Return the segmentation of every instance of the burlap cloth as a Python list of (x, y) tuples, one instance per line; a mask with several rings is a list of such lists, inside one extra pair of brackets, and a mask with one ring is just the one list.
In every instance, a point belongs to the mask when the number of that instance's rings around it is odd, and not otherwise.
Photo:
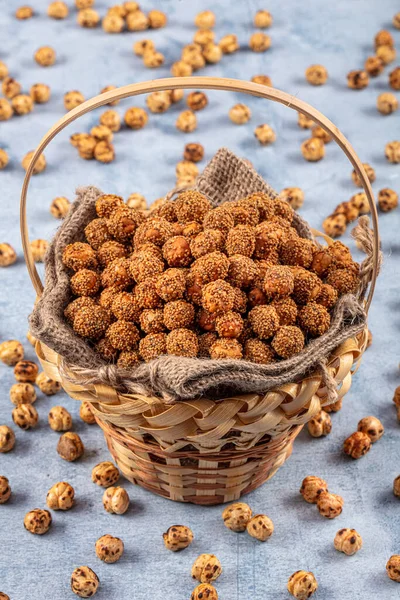
[[(371, 276), (371, 255), (372, 247), (367, 217), (360, 221), (357, 238), (368, 255), (361, 267), (362, 281), (357, 298), (352, 295), (342, 296), (333, 310), (330, 330), (320, 337), (310, 341), (302, 352), (288, 360), (265, 365), (259, 365), (248, 361), (196, 359), (168, 356), (160, 357), (148, 363), (142, 363), (128, 371), (113, 364), (106, 364), (87, 342), (75, 334), (64, 318), (63, 311), (71, 299), (68, 270), (64, 266), (61, 259), (63, 248), (70, 243), (84, 240), (84, 226), (95, 217), (95, 199), (103, 193), (93, 186), (77, 189), (77, 198), (70, 211), (51, 243), (45, 261), (45, 281), (44, 292), (36, 305), (30, 318), (31, 331), (35, 337), (59, 354), (63, 358), (60, 366), (65, 376), (72, 380), (78, 375), (80, 384), (101, 383), (132, 393), (158, 394), (168, 401), (193, 398), (205, 395), (216, 397), (250, 392), (263, 393), (286, 383), (295, 382), (315, 370), (322, 371), (327, 386), (334, 396), (334, 383), (330, 380), (325, 366), (327, 358), (340, 343), (360, 333), (366, 325), (366, 315), (362, 305), (362, 299)], [(278, 195), (247, 162), (237, 157), (227, 149), (220, 149), (197, 180), (196, 189), (206, 194), (215, 206), (227, 201), (234, 201), (256, 191), (266, 192), (274, 199)], [(302, 218), (295, 212), (294, 225), (302, 237), (312, 238), (311, 230)]]

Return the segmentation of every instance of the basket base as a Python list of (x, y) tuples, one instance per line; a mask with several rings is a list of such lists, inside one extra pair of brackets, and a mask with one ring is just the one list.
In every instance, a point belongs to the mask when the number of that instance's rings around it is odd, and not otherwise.
[(109, 451), (124, 477), (134, 484), (170, 500), (201, 505), (217, 505), (238, 500), (244, 495), (254, 490), (270, 479), (291, 455), (293, 443), (303, 426), (294, 427), (289, 435), (285, 434), (281, 440), (270, 440), (246, 451), (230, 450), (222, 451), (217, 454), (200, 454), (196, 452), (161, 452), (159, 446), (131, 438), (129, 444), (117, 429), (107, 425), (99, 419), (98, 423), (103, 430)]

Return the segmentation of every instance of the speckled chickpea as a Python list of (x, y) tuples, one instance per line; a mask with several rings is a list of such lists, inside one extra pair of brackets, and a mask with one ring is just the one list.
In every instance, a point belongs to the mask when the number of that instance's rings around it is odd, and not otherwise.
[(0, 243), (0, 267), (9, 267), (17, 261), (17, 255), (14, 249), (10, 244), (6, 243)]
[(104, 562), (111, 564), (116, 562), (122, 557), (124, 550), (124, 545), (123, 541), (119, 538), (106, 534), (101, 537), (96, 541), (95, 548), (96, 554), (98, 558)]
[(44, 395), (49, 396), (53, 395), (57, 393), (61, 390), (61, 384), (57, 381), (55, 381), (50, 378), (42, 371), (36, 378), (36, 384)]
[(105, 140), (103, 140), (98, 142), (95, 146), (94, 151), (94, 157), (97, 161), (102, 163), (107, 164), (113, 161), (115, 157), (115, 152), (113, 144)]
[(345, 454), (349, 455), (354, 459), (358, 459), (368, 453), (371, 447), (371, 440), (369, 436), (365, 433), (361, 431), (357, 431), (349, 436), (344, 442), (343, 447)]
[(70, 209), (71, 205), (70, 201), (65, 197), (57, 197), (53, 199), (53, 200), (50, 206), (50, 213), (56, 218), (61, 219), (65, 218), (68, 213)]
[(335, 549), (349, 556), (353, 555), (361, 549), (363, 543), (360, 535), (355, 529), (343, 528), (336, 533), (334, 540), (334, 545)]
[(249, 46), (252, 51), (261, 53), (266, 51), (270, 48), (271, 44), (271, 37), (266, 34), (262, 32), (257, 32), (252, 34), (249, 41)]
[(325, 517), (329, 519), (337, 518), (342, 512), (344, 502), (342, 497), (336, 494), (332, 493), (328, 491), (322, 491), (319, 495), (317, 499), (317, 507), (320, 514)]
[(196, 26), (201, 29), (211, 29), (215, 26), (216, 20), (215, 15), (211, 10), (207, 10), (201, 12), (197, 14), (194, 21)]
[[(364, 170), (365, 170), (370, 183), (373, 183), (376, 179), (376, 174), (374, 168), (368, 163), (363, 163)], [(351, 174), (351, 177), (354, 184), (358, 187), (362, 187), (362, 183), (360, 178), (355, 170), (353, 170)]]
[(272, 127), (267, 124), (263, 124), (256, 127), (254, 134), (257, 139), (261, 145), (268, 145), (276, 141), (276, 134)]
[(316, 63), (315, 65), (312, 65), (306, 69), (305, 74), (306, 79), (311, 85), (318, 86), (322, 85), (326, 83), (328, 79), (328, 73), (325, 67)]
[[(10, 340), (0, 343), (0, 360), (5, 364), (9, 366), (14, 366), (20, 361), (24, 358), (24, 350), (22, 345), (19, 341), (15, 340)], [(0, 256), (1, 258), (1, 251)]]
[(75, 0), (75, 5), (78, 10), (80, 10), (90, 8), (94, 5), (95, 1), (96, 0)]
[(303, 129), (311, 129), (315, 126), (315, 122), (310, 118), (303, 114), (299, 112), (298, 113), (298, 126)]
[(191, 65), (187, 62), (183, 60), (179, 60), (181, 61), (177, 61), (172, 65), (171, 70), (171, 74), (176, 77), (182, 77), (191, 76), (193, 71), (193, 69)]
[(69, 11), (68, 7), (66, 3), (62, 1), (55, 1), (50, 3), (47, 9), (47, 13), (49, 17), (59, 20), (64, 19), (68, 16)]
[[(46, 166), (46, 162), (45, 155), (41, 154), (38, 159), (33, 170), (32, 174), (35, 175), (42, 173), (45, 170)], [(26, 172), (28, 168), (34, 154), (34, 151), (29, 151), (24, 157), (21, 164)]]
[(325, 233), (330, 237), (334, 238), (339, 237), (345, 233), (347, 226), (347, 222), (346, 218), (344, 214), (338, 213), (339, 214), (330, 215), (324, 220), (322, 225)]
[(50, 428), (54, 431), (69, 431), (72, 427), (72, 418), (69, 412), (64, 407), (60, 406), (56, 406), (51, 408), (48, 415), (48, 421)]
[(207, 106), (208, 102), (208, 98), (207, 98), (206, 94), (200, 91), (195, 91), (189, 93), (186, 99), (186, 103), (189, 109), (194, 111), (198, 111), (203, 109)]
[(1, 81), (7, 77), (9, 72), (8, 69), (7, 65), (2, 61), (0, 61), (0, 81)]
[(321, 126), (315, 125), (312, 129), (312, 137), (321, 139), (324, 143), (325, 144), (329, 143), (333, 140), (329, 133), (326, 132)]
[(92, 482), (102, 487), (109, 487), (114, 485), (118, 480), (120, 476), (119, 470), (117, 468), (112, 462), (106, 461), (98, 464), (93, 467), (92, 472)]
[(33, 404), (36, 400), (37, 396), (36, 395), (35, 389), (32, 384), (28, 383), (17, 383), (12, 386), (9, 393), (11, 402), (15, 405), (26, 404)]
[(271, 26), (273, 22), (273, 18), (270, 12), (266, 10), (260, 10), (255, 14), (253, 22), (255, 27), (258, 28), (262, 29), (271, 27)]
[[(0, 476), (0, 505), (4, 504), (8, 501), (11, 496), (11, 488), (9, 484), (9, 480), (4, 476)], [(1, 600), (1, 594), (0, 596), (0, 600)]]
[(266, 75), (256, 75), (251, 78), (251, 79), (252, 82), (256, 83), (270, 87), (272, 87), (272, 81), (270, 77)]
[[(101, 89), (100, 94), (106, 93), (117, 89), (117, 86), (113, 85), (107, 85)], [(115, 100), (110, 102), (106, 105), (111, 106), (115, 106), (119, 104), (120, 100)]]
[(33, 428), (37, 425), (38, 421), (38, 415), (37, 411), (33, 405), (29, 404), (19, 404), (13, 409), (12, 413), (12, 417), (15, 424), (23, 430), (27, 430)]
[(210, 42), (203, 49), (203, 56), (207, 63), (213, 64), (217, 63), (221, 60), (222, 56), (222, 51), (221, 47), (217, 44)]
[(395, 95), (389, 92), (386, 92), (379, 95), (377, 99), (377, 108), (379, 112), (383, 115), (389, 115), (398, 110), (399, 103)]
[(335, 413), (339, 412), (342, 408), (342, 398), (338, 398), (340, 399), (332, 403), (325, 406), (324, 407), (325, 412), (330, 413)]
[(121, 127), (121, 118), (119, 114), (116, 110), (111, 110), (106, 111), (101, 115), (99, 120), (101, 125), (108, 127), (114, 133), (119, 131)]
[(148, 115), (146, 111), (142, 108), (138, 107), (131, 107), (125, 112), (124, 119), (126, 125), (130, 128), (136, 130), (141, 129), (147, 124), (148, 120)]
[(91, 407), (90, 403), (86, 402), (82, 402), (80, 406), (79, 415), (80, 417), (84, 422), (88, 424), (92, 424), (96, 423), (95, 415), (94, 414), (91, 408)]
[(14, 448), (15, 442), (15, 435), (12, 429), (5, 425), (0, 425), (0, 453), (6, 453), (10, 451)]
[(382, 59), (377, 56), (371, 56), (366, 59), (364, 64), (364, 68), (367, 73), (372, 77), (376, 77), (384, 71), (385, 65)]
[(397, 55), (397, 52), (395, 48), (388, 45), (382, 45), (376, 49), (376, 56), (382, 61), (385, 66), (389, 64), (395, 60)]
[(322, 410), (308, 422), (308, 432), (312, 437), (317, 438), (328, 435), (331, 431), (332, 427), (332, 423), (329, 414)]
[(69, 462), (72, 462), (78, 459), (83, 455), (84, 451), (84, 446), (81, 439), (79, 435), (68, 431), (60, 436), (57, 446), (57, 452), (61, 458)]
[(190, 110), (186, 110), (181, 112), (178, 117), (175, 124), (177, 129), (185, 133), (193, 132), (197, 127), (197, 120), (196, 116), (194, 112)]
[(80, 597), (86, 598), (91, 597), (95, 595), (98, 589), (100, 582), (98, 577), (94, 571), (87, 566), (82, 566), (75, 569), (72, 574), (70, 583), (71, 589), (74, 593)]
[(347, 78), (347, 84), (350, 89), (359, 90), (366, 88), (369, 84), (369, 77), (367, 72), (362, 70), (353, 70), (348, 73)]
[(148, 68), (157, 68), (164, 64), (165, 60), (165, 56), (160, 52), (156, 51), (148, 51), (144, 53), (143, 58), (143, 64)]
[(32, 255), (35, 262), (44, 262), (44, 260), (49, 244), (46, 240), (42, 239), (36, 239), (38, 240), (33, 240), (30, 244)]
[(170, 95), (168, 91), (157, 91), (159, 92), (154, 92), (148, 95), (146, 99), (146, 103), (149, 109), (152, 113), (159, 114), (165, 113), (169, 109), (171, 105), (171, 99)]
[(38, 374), (38, 365), (32, 361), (24, 360), (20, 360), (15, 364), (14, 371), (14, 375), (16, 380), (23, 383), (27, 382), (34, 383)]
[(149, 21), (146, 15), (140, 10), (136, 10), (136, 11), (128, 13), (126, 17), (126, 26), (129, 31), (143, 31), (149, 28)]
[(192, 578), (202, 583), (210, 583), (216, 580), (220, 576), (222, 572), (222, 568), (221, 564), (219, 560), (215, 555), (211, 554), (201, 554), (197, 558), (193, 564), (191, 572)]
[(194, 537), (191, 529), (183, 525), (173, 525), (163, 534), (163, 538), (165, 547), (171, 551), (176, 552), (187, 548), (192, 542)]
[(34, 57), (35, 61), (41, 66), (46, 67), (54, 65), (56, 61), (56, 53), (53, 48), (46, 46), (41, 47), (35, 52)]
[(400, 475), (396, 477), (393, 482), (393, 492), (396, 497), (400, 497)]
[(64, 482), (59, 482), (53, 485), (49, 490), (46, 497), (46, 503), (49, 508), (53, 510), (60, 510), (64, 511), (68, 510), (73, 506), (74, 502), (74, 498), (75, 492), (73, 487), (69, 483), (62, 481)]
[(64, 95), (64, 106), (67, 111), (69, 111), (75, 108), (81, 104), (85, 101), (85, 98), (82, 93), (77, 90), (71, 90), (73, 91), (66, 92)]
[(251, 111), (249, 107), (240, 103), (233, 106), (229, 111), (229, 119), (236, 124), (245, 124), (250, 120), (251, 116)]
[(378, 203), (379, 207), (382, 212), (389, 212), (398, 207), (399, 201), (398, 194), (393, 190), (389, 188), (385, 188), (380, 190), (378, 194)]
[(128, 510), (129, 504), (129, 496), (125, 489), (121, 487), (110, 487), (106, 489), (103, 495), (103, 505), (105, 510), (110, 513), (119, 515), (123, 514)]
[(195, 588), (191, 595), (191, 600), (205, 600), (203, 599), (212, 600), (218, 600), (218, 595), (217, 591), (211, 584), (207, 583), (202, 583)]
[(52, 518), (50, 513), (48, 510), (38, 509), (34, 509), (26, 514), (24, 520), (24, 526), (26, 530), (33, 534), (40, 535), (46, 534), (49, 529), (52, 523)]
[(219, 40), (218, 44), (221, 50), (222, 54), (231, 54), (239, 50), (240, 46), (236, 35), (234, 34), (227, 34)]
[(301, 146), (301, 151), (303, 156), (307, 161), (312, 162), (316, 162), (322, 159), (325, 155), (325, 146), (323, 142), (320, 138), (316, 138), (312, 137), (304, 141)]
[(204, 157), (204, 149), (202, 145), (198, 143), (189, 143), (185, 145), (184, 152), (184, 157), (185, 161), (190, 161), (196, 163), (201, 161)]
[(279, 193), (280, 198), (288, 202), (291, 207), (296, 210), (302, 207), (304, 202), (304, 193), (302, 189), (298, 187), (289, 187), (284, 189)]
[(215, 39), (215, 32), (210, 29), (200, 29), (195, 32), (193, 39), (193, 43), (200, 45), (203, 49), (207, 44), (211, 43), (214, 43)]
[(96, 28), (100, 21), (100, 17), (97, 11), (91, 8), (85, 8), (80, 10), (79, 11), (77, 17), (77, 21), (80, 26), (84, 28)]
[(245, 531), (248, 524), (252, 516), (252, 510), (247, 504), (242, 502), (238, 502), (230, 505), (226, 508), (224, 510), (222, 514), (222, 518), (226, 527), (231, 530), (235, 532), (241, 532)]
[(385, 147), (385, 156), (389, 163), (396, 164), (400, 163), (400, 141), (394, 141), (387, 143)]
[(319, 496), (323, 492), (327, 492), (327, 484), (324, 480), (319, 477), (315, 476), (307, 476), (302, 482), (300, 492), (306, 502), (316, 504)]
[(289, 579), (287, 584), (287, 588), (289, 592), (292, 596), (298, 600), (307, 600), (314, 594), (318, 587), (317, 581), (313, 573), (300, 570), (292, 574)]
[(1, 88), (4, 96), (8, 99), (12, 99), (18, 96), (21, 92), (21, 84), (12, 77), (7, 77), (3, 79)]
[(30, 96), (35, 104), (43, 104), (49, 101), (51, 94), (51, 90), (49, 86), (42, 83), (38, 83), (31, 86), (30, 91)]
[(28, 114), (32, 111), (34, 106), (33, 101), (30, 95), (24, 94), (19, 94), (12, 98), (11, 104), (15, 114), (21, 116)]
[(0, 121), (4, 121), (8, 120), (12, 117), (13, 113), (13, 109), (10, 102), (5, 98), (0, 98)]
[(400, 30), (400, 11), (393, 16), (392, 22), (395, 28)]
[(156, 50), (155, 45), (153, 41), (149, 39), (144, 39), (138, 41), (134, 43), (133, 48), (133, 52), (138, 56), (143, 57), (146, 52), (153, 52)]
[(165, 13), (161, 11), (157, 10), (150, 10), (147, 16), (149, 23), (149, 27), (153, 29), (157, 29), (165, 27), (167, 23), (167, 17)]
[(386, 565), (386, 571), (389, 578), (394, 581), (400, 583), (400, 555), (392, 555), (389, 559)]
[(102, 26), (103, 30), (107, 33), (121, 33), (125, 26), (125, 20), (121, 16), (112, 13), (108, 13), (103, 17), (102, 22)]
[(32, 7), (28, 6), (21, 6), (16, 9), (15, 16), (18, 20), (25, 20), (30, 19), (34, 15), (34, 11)]
[(260, 541), (264, 542), (271, 537), (274, 531), (274, 525), (271, 519), (267, 516), (262, 514), (258, 514), (253, 516), (249, 521), (246, 528), (247, 532), (250, 536), (255, 538)]
[(363, 433), (367, 435), (370, 439), (373, 444), (380, 439), (384, 433), (384, 429), (383, 425), (380, 420), (373, 416), (369, 416), (360, 420), (357, 427), (358, 431)]

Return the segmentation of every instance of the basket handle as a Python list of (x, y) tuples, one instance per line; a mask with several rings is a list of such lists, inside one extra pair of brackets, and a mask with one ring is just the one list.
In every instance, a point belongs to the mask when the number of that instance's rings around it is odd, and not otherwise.
[(366, 310), (368, 311), (374, 292), (378, 273), (379, 257), (379, 247), (378, 216), (371, 186), (363, 166), (355, 151), (347, 139), (334, 124), (315, 108), (296, 97), (272, 87), (245, 81), (227, 78), (194, 76), (196, 77), (182, 77), (166, 78), (127, 85), (102, 94), (84, 102), (66, 114), (45, 134), (35, 151), (26, 172), (21, 193), (20, 208), (20, 224), (23, 249), (29, 275), (39, 297), (44, 289), (36, 268), (31, 251), (26, 216), (26, 202), (29, 183), (35, 166), (39, 157), (54, 137), (71, 123), (84, 114), (109, 103), (113, 101), (144, 94), (172, 89), (206, 89), (239, 92), (274, 101), (280, 103), (301, 113), (310, 118), (324, 129), (334, 140), (346, 155), (360, 179), (368, 200), (371, 213), (374, 233), (373, 244), (373, 269), (371, 283), (366, 301)]

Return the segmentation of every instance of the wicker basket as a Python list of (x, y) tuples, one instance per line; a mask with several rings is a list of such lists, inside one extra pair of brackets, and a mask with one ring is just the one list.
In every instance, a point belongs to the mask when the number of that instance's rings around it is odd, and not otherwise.
[[(122, 393), (107, 385), (80, 385), (75, 372), (72, 385), (59, 354), (37, 341), (36, 352), (46, 374), (61, 383), (66, 392), (74, 399), (90, 402), (98, 423), (103, 430), (112, 456), (127, 479), (171, 500), (207, 505), (232, 501), (253, 490), (270, 478), (291, 454), (293, 442), (303, 426), (328, 403), (328, 394), (321, 374), (317, 372), (299, 382), (284, 385), (263, 395), (247, 394), (221, 399), (201, 398), (168, 404), (158, 397)], [(276, 89), (248, 82), (207, 77), (169, 78), (168, 79), (129, 85), (89, 100), (67, 114), (47, 133), (36, 150), (26, 174), (21, 197), (21, 229), (25, 256), (31, 280), (39, 296), (43, 289), (31, 254), (26, 221), (26, 199), (29, 182), (37, 159), (54, 136), (82, 114), (115, 100), (150, 92), (172, 89), (215, 89), (242, 92), (279, 102), (301, 112), (323, 127), (344, 151), (360, 178), (369, 201), (375, 233), (372, 279), (366, 303), (367, 311), (374, 291), (379, 259), (379, 241), (377, 229), (377, 213), (370, 184), (360, 161), (347, 140), (327, 118), (305, 103)], [(354, 366), (359, 360), (366, 345), (366, 331), (357, 338), (346, 340), (332, 353), (327, 362), (327, 371), (334, 378), (339, 398), (343, 397), (350, 387)]]

